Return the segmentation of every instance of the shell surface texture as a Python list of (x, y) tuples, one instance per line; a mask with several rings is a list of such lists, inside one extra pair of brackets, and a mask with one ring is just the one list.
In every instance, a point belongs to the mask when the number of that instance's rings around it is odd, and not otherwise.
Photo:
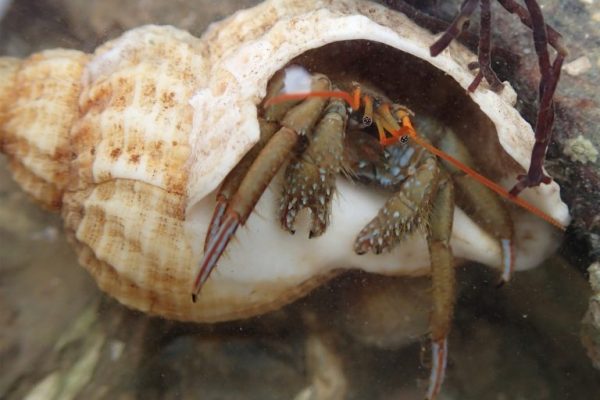
[[(376, 215), (389, 197), (379, 181), (374, 189), (336, 174), (327, 230), (309, 239), (306, 214), (299, 213), (295, 236), (281, 229), (277, 216), (286, 173), (285, 166), (258, 200), (255, 208), (203, 286), (195, 304), (189, 295), (201, 261), (219, 185), (260, 139), (263, 104), (271, 79), (291, 64), (328, 76), (335, 85), (350, 81), (371, 82), (394, 103), (405, 105), (418, 116), (430, 116), (458, 135), (472, 156), (474, 165), (484, 175), (509, 189), (529, 164), (534, 132), (513, 107), (517, 96), (508, 84), (498, 95), (483, 84), (474, 94), (466, 91), (474, 76), (467, 66), (477, 57), (456, 43), (433, 59), (427, 51), (436, 38), (401, 14), (367, 1), (309, 1), (275, 0), (238, 13), (213, 25), (200, 39), (169, 26), (144, 26), (130, 31), (87, 54), (73, 50), (47, 50), (24, 59), (0, 58), (0, 145), (17, 183), (45, 208), (61, 212), (66, 232), (76, 250), (80, 261), (102, 289), (129, 307), (174, 320), (208, 322), (245, 318), (283, 307), (347, 268), (386, 275), (413, 276), (430, 274), (430, 252), (423, 232), (408, 235), (400, 244), (381, 254), (354, 252), (356, 236)], [(560, 232), (541, 219), (514, 206), (506, 205), (514, 232), (514, 266), (517, 271), (537, 266), (559, 245)], [(474, 216), (454, 207), (450, 246), (455, 259), (476, 261), (493, 267), (504, 265), (502, 243)], [(521, 196), (564, 226), (570, 218), (556, 183), (526, 190)], [(415, 118), (416, 130), (428, 124)], [(351, 116), (346, 125), (357, 124)]]

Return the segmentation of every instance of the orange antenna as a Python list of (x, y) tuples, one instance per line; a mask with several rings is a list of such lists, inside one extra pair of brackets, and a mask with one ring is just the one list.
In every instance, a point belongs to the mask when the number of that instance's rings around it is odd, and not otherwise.
[[(512, 195), (505, 189), (501, 186), (485, 177), (463, 163), (424, 140), (417, 134), (407, 113), (401, 116), (402, 126), (399, 130), (391, 130), (389, 122), (384, 119), (375, 118), (375, 122), (377, 123), (380, 137), (380, 141), (383, 146), (394, 143), (406, 134), (418, 144), (433, 154), (445, 160), (464, 172), (500, 196), (517, 205), (544, 220), (554, 226), (564, 231), (565, 227), (559, 222), (530, 203), (519, 197)], [(301, 93), (287, 93), (276, 96), (266, 101), (265, 106), (271, 105), (285, 101), (303, 99), (310, 97), (317, 97), (338, 98), (342, 99), (355, 111), (359, 109), (360, 105), (360, 88), (358, 87), (353, 90), (352, 94), (344, 91), (321, 91)], [(388, 131), (392, 136), (392, 138), (386, 138), (383, 131)]]
[(404, 127), (408, 128), (406, 131), (415, 142), (437, 156), (447, 161), (490, 189), (502, 197), (510, 201), (564, 231), (565, 227), (559, 222), (530, 203), (521, 198), (512, 195), (505, 189), (501, 186), (485, 177), (474, 170), (448, 154), (440, 150), (418, 136), (408, 116), (403, 116), (402, 121)]

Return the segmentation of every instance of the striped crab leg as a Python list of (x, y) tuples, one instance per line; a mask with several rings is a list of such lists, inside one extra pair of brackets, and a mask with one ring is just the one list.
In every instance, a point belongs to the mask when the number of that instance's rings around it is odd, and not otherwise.
[[(268, 185), (296, 146), (300, 136), (310, 132), (321, 116), (322, 111), (328, 99), (316, 97), (307, 99), (286, 111), (281, 123), (281, 127), (271, 138), (259, 152), (228, 202), (226, 207), (221, 216), (213, 217), (218, 225), (218, 229), (209, 228), (214, 232), (212, 238), (208, 241), (204, 255), (200, 263), (197, 275), (193, 283), (192, 300), (195, 301), (203, 285), (216, 265), (239, 226), (244, 224)], [(328, 78), (322, 75), (314, 75), (312, 79), (312, 89), (318, 91), (331, 90), (331, 84)]]
[[(515, 259), (514, 246), (514, 228), (512, 220), (505, 205), (493, 191), (471, 178), (461, 170), (444, 161), (446, 168), (450, 173), (458, 194), (457, 203), (471, 214), (475, 216), (479, 224), (497, 240), (500, 245), (502, 254), (502, 268), (501, 283), (508, 282), (514, 270)], [(466, 147), (458, 138), (450, 128), (440, 128), (437, 133), (440, 139), (436, 143), (442, 151), (452, 154), (467, 166), (472, 167), (474, 163), (469, 152)]]
[(216, 204), (205, 239), (204, 248), (205, 253), (210, 243), (217, 233), (222, 224), (222, 220), (230, 200), (239, 188), (243, 180), (245, 175), (262, 150), (277, 131), (278, 127), (276, 123), (268, 121), (264, 119), (259, 119), (260, 135), (259, 141), (226, 176), (218, 190), (216, 198)]
[(430, 328), (432, 359), (432, 363), (426, 399), (431, 400), (435, 399), (439, 393), (445, 377), (448, 349), (447, 338), (450, 331), (454, 312), (456, 281), (453, 254), (450, 245), (450, 239), (452, 231), (454, 204), (454, 186), (446, 173), (442, 172), (438, 185), (437, 191), (432, 201), (432, 207), (429, 217), (427, 240), (431, 262), (432, 276), (432, 310), (430, 316)]
[[(298, 99), (278, 103), (266, 108), (263, 116), (258, 119), (260, 132), (259, 142), (254, 146), (248, 152), (236, 166), (230, 171), (221, 184), (217, 192), (215, 209), (210, 222), (204, 245), (204, 251), (206, 252), (208, 246), (218, 231), (221, 225), (223, 216), (231, 198), (238, 189), (245, 175), (256, 158), (278, 129), (278, 123), (290, 109), (299, 103), (302, 99)], [(267, 88), (266, 102), (280, 93), (284, 86), (285, 73), (281, 71), (274, 76)]]
[(447, 337), (450, 331), (455, 301), (455, 281), (454, 260), (450, 244), (454, 210), (454, 190), (449, 174), (441, 168), (435, 156), (418, 146), (410, 158), (415, 159), (414, 172), (403, 181), (398, 191), (390, 197), (374, 219), (361, 230), (355, 242), (354, 249), (357, 254), (363, 254), (370, 251), (376, 254), (389, 251), (409, 234), (418, 229), (425, 229), (431, 263), (432, 287), (432, 310), (430, 316), (430, 332), (433, 360), (427, 394), (427, 399), (434, 399), (440, 391), (444, 379), (447, 356)]

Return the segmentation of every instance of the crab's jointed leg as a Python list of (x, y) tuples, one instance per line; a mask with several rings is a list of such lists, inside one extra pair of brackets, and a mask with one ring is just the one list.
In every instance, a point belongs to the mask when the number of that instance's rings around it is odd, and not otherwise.
[(280, 219), (282, 227), (294, 234), (294, 222), (299, 211), (304, 208), (310, 208), (312, 218), (309, 237), (316, 237), (322, 235), (329, 223), (329, 210), (331, 199), (335, 190), (335, 179), (341, 170), (344, 148), (344, 140), (347, 116), (346, 104), (341, 99), (332, 99), (325, 111), (323, 117), (316, 127), (314, 132), (305, 151), (287, 166), (280, 208)]
[(500, 245), (502, 258), (501, 265), (502, 270), (501, 279), (501, 283), (505, 283), (509, 281), (515, 269), (514, 229), (511, 217), (507, 209), (500, 199), (493, 192), (467, 176), (462, 175), (453, 177), (454, 183), (459, 195), (457, 195), (457, 204), (462, 208), (468, 210), (470, 214), (474, 216), (476, 221), (480, 225), (497, 240)]
[[(503, 283), (508, 282), (514, 269), (515, 256), (514, 251), (514, 226), (507, 208), (500, 198), (491, 190), (469, 176), (462, 170), (442, 159), (442, 163), (452, 176), (452, 180), (457, 191), (456, 201), (459, 206), (468, 211), (485, 230), (498, 240), (502, 254), (502, 273), (501, 278)], [(437, 143), (439, 149), (459, 160), (463, 165), (473, 168), (475, 164), (468, 150), (451, 129), (447, 128), (441, 128), (437, 135), (439, 139)]]
[(487, 187), (494, 192), (505, 199), (537, 216), (561, 230), (565, 230), (565, 228), (560, 222), (531, 204), (521, 198), (516, 196), (509, 192), (501, 186), (480, 174), (472, 168), (464, 164), (457, 159), (432, 145), (427, 141), (422, 138), (416, 133), (408, 116), (398, 116), (402, 119), (403, 127), (402, 132), (393, 133), (394, 137), (401, 134), (406, 134), (414, 141), (428, 150), (428, 151), (457, 168), (463, 171), (471, 177)]
[[(246, 173), (263, 148), (277, 131), (279, 127), (278, 123), (285, 115), (289, 110), (301, 101), (300, 99), (292, 99), (274, 104), (265, 109), (264, 115), (258, 118), (260, 133), (259, 142), (249, 150), (242, 159), (227, 175), (220, 186), (217, 192), (215, 209), (209, 225), (204, 245), (204, 252), (216, 234), (222, 222), (222, 218), (231, 198), (239, 187)], [(280, 71), (272, 79), (267, 88), (266, 101), (277, 96), (283, 88), (285, 76), (284, 72)]]
[(220, 220), (220, 225), (207, 245), (203, 259), (201, 260), (199, 272), (194, 282), (193, 301), (215, 266), (238, 227), (245, 222), (257, 202), (275, 174), (293, 150), (298, 140), (298, 134), (290, 128), (282, 127), (272, 138), (261, 151), (248, 171), (237, 190), (230, 200)]
[(246, 173), (263, 148), (277, 131), (279, 126), (275, 123), (259, 118), (260, 136), (259, 141), (228, 174), (223, 181), (217, 192), (215, 209), (209, 225), (208, 231), (205, 239), (204, 250), (206, 252), (208, 246), (217, 233), (222, 223), (222, 219), (230, 200), (238, 189)]
[(452, 229), (454, 202), (453, 186), (448, 174), (440, 169), (435, 157), (418, 145), (412, 154), (412, 163), (417, 166), (413, 174), (404, 180), (400, 188), (386, 203), (375, 218), (358, 234), (354, 248), (356, 253), (361, 254), (371, 251), (377, 254), (391, 249), (408, 234), (421, 227), (425, 230), (431, 259), (433, 304), (430, 321), (433, 359), (427, 399), (433, 399), (439, 393), (444, 376), (447, 354), (447, 336), (450, 330), (454, 306), (455, 290), (454, 262), (449, 242)]
[[(282, 127), (278, 130), (261, 150), (240, 183), (238, 188), (231, 198), (220, 220), (220, 226), (206, 247), (206, 251), (200, 263), (199, 271), (194, 281), (192, 298), (194, 302), (201, 288), (216, 265), (230, 240), (239, 226), (244, 224), (264, 191), (282, 165), (288, 158), (296, 146), (300, 135), (304, 135), (311, 131), (321, 115), (323, 109), (328, 100), (325, 98), (313, 97), (305, 100), (285, 113), (281, 123)], [(319, 91), (330, 90), (331, 83), (324, 75), (313, 75), (312, 89)]]
[(454, 260), (450, 244), (454, 211), (454, 190), (452, 182), (445, 172), (442, 172), (435, 195), (432, 201), (432, 207), (429, 213), (427, 239), (431, 263), (432, 275), (432, 309), (430, 319), (430, 324), (432, 348), (432, 364), (431, 371), (426, 399), (431, 400), (435, 399), (440, 390), (444, 379), (447, 359), (447, 338), (450, 331), (453, 315), (455, 300), (455, 291), (456, 281), (454, 267)]
[(389, 251), (405, 237), (416, 229), (424, 225), (431, 203), (431, 199), (435, 191), (440, 172), (435, 157), (418, 146), (411, 157), (413, 165), (417, 165), (415, 172), (402, 183), (400, 190), (390, 197), (374, 219), (361, 230), (355, 242), (354, 249), (357, 254), (363, 254), (369, 251), (379, 254), (385, 251)]

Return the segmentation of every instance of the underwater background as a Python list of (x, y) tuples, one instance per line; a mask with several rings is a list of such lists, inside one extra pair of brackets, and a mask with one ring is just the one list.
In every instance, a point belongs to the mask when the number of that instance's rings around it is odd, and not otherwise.
[[(168, 321), (129, 310), (101, 293), (88, 273), (80, 266), (62, 231), (60, 216), (41, 211), (10, 177), (5, 158), (0, 156), (0, 324), (0, 397), (8, 399), (297, 399), (423, 399), (429, 371), (428, 341), (404, 329), (388, 330), (377, 322), (399, 315), (422, 324), (422, 312), (416, 304), (428, 296), (428, 278), (382, 278), (354, 272), (342, 276), (283, 309), (248, 320), (216, 324), (191, 324)], [(511, 283), (497, 289), (497, 273), (483, 266), (458, 268), (459, 296), (450, 339), (448, 372), (440, 399), (594, 399), (600, 392), (600, 374), (582, 343), (582, 321), (592, 294), (585, 271), (600, 253), (598, 239), (598, 161), (583, 163), (565, 155), (568, 140), (582, 134), (598, 147), (600, 114), (596, 95), (600, 63), (600, 4), (592, 1), (540, 1), (548, 21), (563, 33), (572, 53), (567, 62), (586, 57), (590, 67), (564, 72), (557, 96), (557, 137), (549, 152), (548, 170), (563, 187), (563, 197), (572, 208), (574, 220), (562, 248), (539, 268), (517, 274)], [(0, 55), (23, 57), (46, 48), (65, 47), (89, 51), (126, 30), (145, 23), (172, 24), (199, 36), (209, 24), (259, 1), (161, 0), (17, 0), (0, 3)], [(495, 58), (500, 76), (513, 82), (520, 97), (520, 109), (529, 122), (535, 118), (537, 85), (536, 60), (529, 32), (496, 5), (497, 24), (496, 43), (507, 51)], [(459, 1), (430, 2), (417, 4), (422, 12), (449, 21), (457, 11)], [(583, 336), (592, 351), (598, 332), (588, 325)], [(383, 302), (371, 303), (367, 287), (386, 295)]]

